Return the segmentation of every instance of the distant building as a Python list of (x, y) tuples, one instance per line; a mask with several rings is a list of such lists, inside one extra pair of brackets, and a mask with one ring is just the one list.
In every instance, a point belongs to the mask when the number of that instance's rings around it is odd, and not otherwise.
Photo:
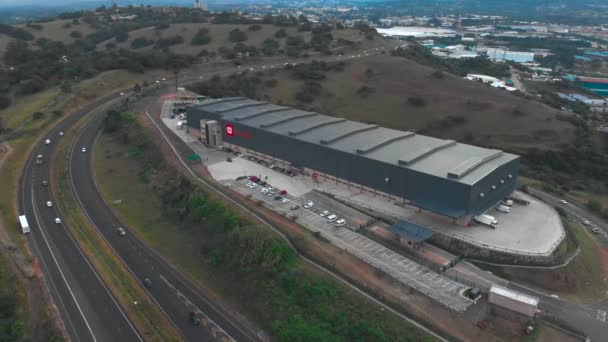
[(383, 36), (387, 37), (404, 38), (408, 37), (423, 38), (430, 37), (428, 38), (439, 37), (456, 37), (456, 31), (449, 29), (438, 28), (422, 27), (406, 27), (396, 26), (391, 28), (378, 28), (377, 32)]
[(482, 51), (486, 53), (489, 59), (496, 61), (510, 61), (520, 63), (530, 63), (534, 61), (535, 55), (533, 52), (529, 52), (511, 51), (503, 49), (495, 48), (479, 48), (478, 51)]
[(201, 0), (196, 0), (194, 4), (193, 3), (193, 8), (198, 9), (200, 9), (206, 11), (208, 10), (208, 8), (207, 4), (200, 1)]

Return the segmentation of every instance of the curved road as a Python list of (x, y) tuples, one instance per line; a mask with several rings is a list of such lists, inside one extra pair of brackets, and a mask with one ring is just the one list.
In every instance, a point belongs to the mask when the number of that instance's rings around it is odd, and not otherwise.
[[(209, 297), (189, 279), (185, 277), (153, 249), (132, 233), (107, 204), (101, 195), (94, 178), (94, 171), (91, 164), (91, 152), (103, 121), (103, 116), (98, 116), (86, 126), (76, 140), (69, 157), (69, 169), (74, 192), (82, 208), (93, 225), (112, 247), (135, 276), (142, 281), (148, 277), (152, 282), (152, 286), (145, 288), (159, 306), (174, 323), (188, 341), (208, 341), (215, 340), (211, 335), (212, 330), (218, 338), (228, 337), (238, 341), (256, 341), (255, 333), (235, 320), (226, 310)], [(209, 325), (194, 326), (189, 319), (189, 311), (200, 311), (209, 317)], [(117, 233), (118, 227), (124, 227), (127, 232), (123, 237)], [(86, 147), (87, 152), (81, 152), (82, 147)]]
[[(55, 217), (62, 218), (55, 206), (48, 208), (45, 202), (53, 201), (49, 186), (43, 186), (41, 181), (50, 179), (50, 158), (56, 148), (55, 140), (61, 139), (59, 132), (66, 131), (81, 118), (92, 110), (119, 97), (115, 94), (94, 101), (61, 122), (34, 146), (32, 155), (27, 159), (19, 184), (18, 195), (19, 212), (27, 217), (31, 231), (27, 236), (33, 253), (37, 256), (44, 275), (43, 279), (62, 317), (69, 339), (73, 341), (142, 341), (141, 337), (124, 313), (97, 273), (87, 260), (67, 228), (62, 224), (55, 224)], [(44, 155), (44, 164), (35, 165), (35, 157), (38, 153)], [(48, 146), (43, 142), (47, 138), (53, 141)]]

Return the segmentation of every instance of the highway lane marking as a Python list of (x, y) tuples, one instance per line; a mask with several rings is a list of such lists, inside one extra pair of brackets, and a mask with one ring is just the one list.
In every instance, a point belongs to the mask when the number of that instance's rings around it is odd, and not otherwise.
[(76, 306), (84, 321), (86, 326), (90, 333), (93, 341), (97, 341), (97, 340), (86, 317), (83, 312), (64, 274), (62, 269), (57, 260), (51, 248), (48, 240), (45, 233), (42, 225), (36, 210), (34, 191), (34, 185), (32, 184), (31, 192), (32, 204), (34, 214), (36, 222), (38, 226), (42, 236), (52, 257), (67, 288), (71, 296), (74, 301)]

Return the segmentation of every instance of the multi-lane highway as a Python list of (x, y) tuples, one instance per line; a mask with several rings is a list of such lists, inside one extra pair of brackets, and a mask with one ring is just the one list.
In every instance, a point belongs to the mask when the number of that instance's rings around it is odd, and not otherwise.
[[(18, 192), (19, 213), (27, 216), (31, 230), (28, 236), (31, 248), (38, 259), (44, 274), (44, 280), (62, 317), (68, 337), (74, 341), (141, 341), (141, 337), (110, 292), (105, 286), (95, 269), (91, 266), (64, 224), (55, 222), (56, 218), (62, 218), (55, 205), (48, 207), (46, 201), (53, 201), (49, 186), (43, 186), (41, 182), (50, 180), (50, 159), (58, 140), (63, 138), (60, 132), (65, 132), (82, 117), (91, 111), (113, 100), (119, 95), (111, 95), (94, 101), (59, 124), (53, 129), (34, 146), (32, 155), (27, 160), (20, 181)], [(44, 162), (38, 166), (34, 160), (38, 154), (44, 155)], [(45, 144), (45, 139), (51, 139), (50, 144)]]
[[(112, 247), (135, 276), (142, 281), (146, 278), (151, 279), (151, 286), (145, 287), (151, 296), (178, 328), (187, 340), (193, 341), (218, 340), (225, 338), (231, 338), (238, 341), (256, 341), (255, 332), (235, 319), (229, 312), (211, 298), (191, 280), (183, 275), (153, 249), (136, 236), (115, 214), (102, 197), (97, 187), (91, 163), (91, 155), (97, 134), (102, 124), (102, 117), (97, 117), (82, 130), (71, 150), (69, 160), (69, 169), (74, 192), (84, 212), (95, 227)], [(193, 325), (189, 318), (190, 311), (203, 313), (207, 319), (207, 324)], [(122, 235), (118, 233), (119, 226), (126, 230), (126, 234)], [(83, 146), (86, 152), (82, 152)]]

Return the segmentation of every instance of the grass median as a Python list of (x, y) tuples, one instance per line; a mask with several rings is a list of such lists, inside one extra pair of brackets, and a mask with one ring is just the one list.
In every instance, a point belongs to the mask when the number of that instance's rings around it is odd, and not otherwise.
[[(87, 219), (79, 206), (73, 193), (69, 179), (67, 156), (78, 131), (73, 128), (61, 141), (53, 158), (51, 185), (58, 206), (64, 218), (64, 223), (68, 228), (89, 260), (122, 307), (129, 318), (146, 341), (177, 341), (181, 339), (180, 335), (168, 319), (153, 302), (141, 286), (138, 280), (133, 276), (96, 229)], [(82, 126), (85, 123), (81, 121), (78, 125)]]

